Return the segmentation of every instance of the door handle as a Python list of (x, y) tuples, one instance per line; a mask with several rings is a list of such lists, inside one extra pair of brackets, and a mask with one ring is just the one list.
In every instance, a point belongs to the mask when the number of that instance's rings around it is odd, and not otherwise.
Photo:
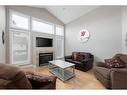
[(4, 36), (5, 36), (4, 31), (3, 29), (2, 34), (2, 42), (4, 46), (5, 41)]

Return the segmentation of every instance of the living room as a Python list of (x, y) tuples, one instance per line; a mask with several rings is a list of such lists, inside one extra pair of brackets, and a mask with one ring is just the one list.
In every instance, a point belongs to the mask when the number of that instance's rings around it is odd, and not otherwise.
[[(68, 90), (77, 89), (126, 89), (127, 87), (126, 67), (127, 49), (127, 35), (126, 31), (127, 17), (127, 6), (92, 6), (64, 6), (33, 6), (24, 6), (6, 5), (4, 6), (0, 6), (0, 24), (0, 55), (0, 64), (0, 69), (1, 67), (0, 74), (1, 78), (0, 87), (2, 89), (57, 89), (70, 89)], [(10, 80), (12, 79), (18, 79), (16, 80)]]

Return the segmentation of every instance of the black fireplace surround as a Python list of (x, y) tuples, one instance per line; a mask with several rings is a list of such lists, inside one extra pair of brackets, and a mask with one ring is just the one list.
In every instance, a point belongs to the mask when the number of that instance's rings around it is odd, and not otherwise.
[(53, 53), (39, 53), (39, 66), (43, 66), (48, 64), (48, 61), (52, 61), (53, 59)]

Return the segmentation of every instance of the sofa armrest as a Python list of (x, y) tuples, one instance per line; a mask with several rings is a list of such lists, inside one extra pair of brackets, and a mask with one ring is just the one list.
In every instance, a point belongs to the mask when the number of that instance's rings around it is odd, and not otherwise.
[(111, 88), (114, 89), (127, 89), (127, 69), (126, 68), (124, 69), (115, 69), (113, 68), (110, 74), (111, 74)]
[(106, 67), (106, 64), (103, 62), (98, 62), (97, 61), (96, 66), (101, 67)]
[(6, 86), (12, 82), (10, 80), (0, 79), (0, 89), (6, 89)]
[(72, 56), (70, 54), (69, 56), (65, 56), (65, 59), (72, 59)]
[(31, 84), (33, 89), (55, 89), (56, 87), (56, 77), (54, 76), (38, 75), (29, 74), (27, 75), (26, 75)]

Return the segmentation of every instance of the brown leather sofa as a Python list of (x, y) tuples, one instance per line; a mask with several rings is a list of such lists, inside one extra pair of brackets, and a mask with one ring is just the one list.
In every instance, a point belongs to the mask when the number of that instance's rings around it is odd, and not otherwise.
[[(105, 67), (105, 66), (104, 62), (98, 62), (94, 68), (94, 73), (96, 77), (106, 88), (111, 89), (127, 89), (127, 66), (124, 68), (112, 68), (110, 69)], [(120, 57), (124, 59), (121, 59), (122, 61), (126, 63), (127, 61), (127, 55), (123, 54), (117, 54), (113, 57)]]
[(75, 68), (79, 70), (86, 71), (90, 70), (93, 66), (94, 57), (91, 53), (81, 52), (76, 52), (78, 53), (82, 53), (85, 57), (83, 60), (79, 61), (77, 61), (73, 60), (73, 59), (72, 55), (66, 56), (65, 57), (65, 61), (70, 62), (75, 64)]
[(0, 64), (0, 89), (55, 89), (56, 87), (56, 77), (54, 76), (36, 75), (32, 73), (26, 73), (24, 72), (19, 68), (15, 66), (11, 65), (4, 64)]

